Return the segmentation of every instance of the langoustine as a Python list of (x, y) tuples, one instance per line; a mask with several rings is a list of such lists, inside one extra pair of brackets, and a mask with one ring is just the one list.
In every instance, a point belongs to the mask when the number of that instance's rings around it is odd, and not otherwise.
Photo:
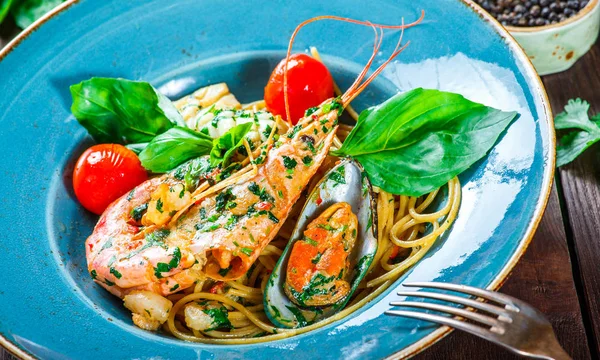
[[(381, 44), (381, 39), (376, 38), (373, 54), (367, 65), (347, 92), (339, 98), (327, 100), (314, 112), (309, 113), (274, 144), (269, 143), (262, 148), (253, 162), (257, 166), (252, 173), (245, 173), (237, 182), (200, 197), (185, 188), (185, 178), (178, 177), (176, 172), (148, 180), (110, 205), (101, 217), (92, 234), (86, 241), (86, 254), (89, 270), (94, 280), (115, 295), (122, 297), (135, 290), (145, 290), (165, 296), (192, 286), (197, 279), (205, 276), (217, 280), (230, 280), (238, 278), (246, 272), (262, 251), (275, 236), (302, 192), (327, 156), (335, 136), (339, 114), (384, 68), (396, 56), (404, 49), (399, 43), (393, 54), (370, 76), (364, 80)], [(205, 184), (218, 182), (220, 169), (208, 168), (196, 174)], [(302, 23), (293, 34), (290, 45), (299, 29), (310, 22), (327, 18), (353, 22), (381, 29), (386, 27), (369, 23), (334, 17), (318, 17)], [(403, 29), (418, 23), (413, 24), (387, 27)], [(145, 211), (141, 219), (135, 218)]]

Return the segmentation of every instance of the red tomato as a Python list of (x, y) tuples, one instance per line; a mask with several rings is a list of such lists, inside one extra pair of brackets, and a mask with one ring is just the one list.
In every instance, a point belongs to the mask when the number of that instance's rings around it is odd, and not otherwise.
[[(322, 102), (333, 96), (334, 92), (332, 76), (326, 66), (319, 61), (305, 54), (295, 54), (290, 56), (288, 68), (288, 96), (291, 120), (293, 124), (297, 123), (299, 119), (303, 117), (305, 112), (308, 108), (320, 105)], [(266, 87), (264, 96), (267, 108), (272, 113), (276, 115), (281, 115), (285, 120), (286, 116), (284, 97), (284, 74), (285, 58), (277, 66), (271, 75)]]
[(76, 164), (73, 175), (73, 187), (78, 200), (88, 210), (99, 215), (114, 201), (144, 181), (148, 178), (147, 172), (142, 166), (137, 156), (134, 152), (119, 144), (102, 144), (92, 146), (81, 155)]

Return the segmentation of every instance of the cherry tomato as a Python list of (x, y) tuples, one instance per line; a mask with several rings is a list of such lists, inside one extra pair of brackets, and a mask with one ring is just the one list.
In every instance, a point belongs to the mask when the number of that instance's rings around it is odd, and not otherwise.
[(87, 210), (99, 215), (114, 201), (147, 179), (148, 175), (137, 156), (134, 152), (119, 144), (99, 144), (89, 148), (79, 158), (74, 169), (73, 178), (73, 187), (78, 200)]
[[(305, 111), (311, 107), (318, 106), (324, 101), (333, 96), (334, 92), (332, 76), (326, 66), (319, 61), (305, 54), (295, 54), (290, 56), (288, 68), (288, 97), (290, 108), (291, 123), (296, 124), (300, 118), (304, 116)], [(273, 72), (265, 88), (265, 100), (267, 108), (270, 112), (276, 115), (281, 115), (285, 120), (286, 116), (284, 97), (284, 78), (285, 58), (277, 66)]]

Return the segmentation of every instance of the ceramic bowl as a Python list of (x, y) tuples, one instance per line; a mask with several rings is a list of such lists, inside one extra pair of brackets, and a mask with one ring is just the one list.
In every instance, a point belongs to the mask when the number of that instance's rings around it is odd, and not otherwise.
[(569, 68), (590, 49), (598, 37), (600, 29), (600, 0), (591, 0), (586, 7), (575, 16), (561, 23), (537, 27), (516, 27), (510, 26), (506, 27), (523, 48), (533, 63), (539, 75), (546, 75), (560, 72)]
[[(374, 359), (411, 356), (440, 339), (450, 329), (414, 320), (384, 316), (405, 281), (441, 281), (497, 290), (526, 249), (541, 218), (551, 187), (556, 153), (551, 111), (541, 82), (526, 55), (503, 27), (467, 0), (408, 1), (388, 0), (301, 0), (272, 0), (257, 6), (255, 1), (209, 0), (69, 0), (22, 33), (0, 53), (0, 197), (3, 207), (0, 213), (0, 344), (24, 359), (325, 359)], [(475, 101), (520, 114), (486, 156), (461, 175), (462, 203), (454, 225), (419, 263), (371, 302), (346, 318), (305, 334), (271, 342), (240, 345), (217, 345), (188, 343), (163, 334), (141, 330), (132, 324), (131, 315), (118, 299), (93, 282), (86, 266), (84, 242), (98, 219), (80, 206), (72, 191), (72, 171), (75, 160), (92, 142), (84, 128), (72, 117), (69, 86), (95, 75), (148, 81), (174, 100), (205, 84), (225, 81), (242, 103), (262, 98), (268, 75), (285, 54), (290, 34), (299, 22), (318, 15), (332, 14), (390, 24), (417, 19), (424, 8), (426, 15), (423, 25), (405, 31), (410, 45), (353, 104), (359, 112), (397, 93), (420, 87), (457, 92)], [(348, 88), (371, 55), (373, 30), (340, 23), (320, 22), (304, 28), (296, 39), (295, 52), (316, 45), (340, 87)], [(379, 65), (396, 45), (398, 33), (388, 32), (375, 65)]]

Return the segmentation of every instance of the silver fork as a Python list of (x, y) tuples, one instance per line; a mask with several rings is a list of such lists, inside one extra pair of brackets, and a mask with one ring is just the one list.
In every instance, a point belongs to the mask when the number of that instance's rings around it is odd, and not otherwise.
[(412, 291), (402, 291), (397, 294), (401, 296), (426, 298), (451, 302), (484, 312), (482, 313), (452, 306), (435, 303), (409, 301), (391, 302), (390, 305), (395, 306), (425, 309), (458, 316), (454, 317), (414, 311), (392, 310), (384, 312), (388, 315), (400, 316), (433, 322), (467, 332), (502, 346), (520, 355), (533, 358), (562, 360), (571, 358), (562, 348), (558, 342), (551, 325), (541, 312), (524, 302), (508, 295), (467, 286), (446, 283), (426, 282), (404, 283), (403, 286), (448, 290), (471, 295), (499, 304), (500, 306), (464, 297), (436, 292)]

